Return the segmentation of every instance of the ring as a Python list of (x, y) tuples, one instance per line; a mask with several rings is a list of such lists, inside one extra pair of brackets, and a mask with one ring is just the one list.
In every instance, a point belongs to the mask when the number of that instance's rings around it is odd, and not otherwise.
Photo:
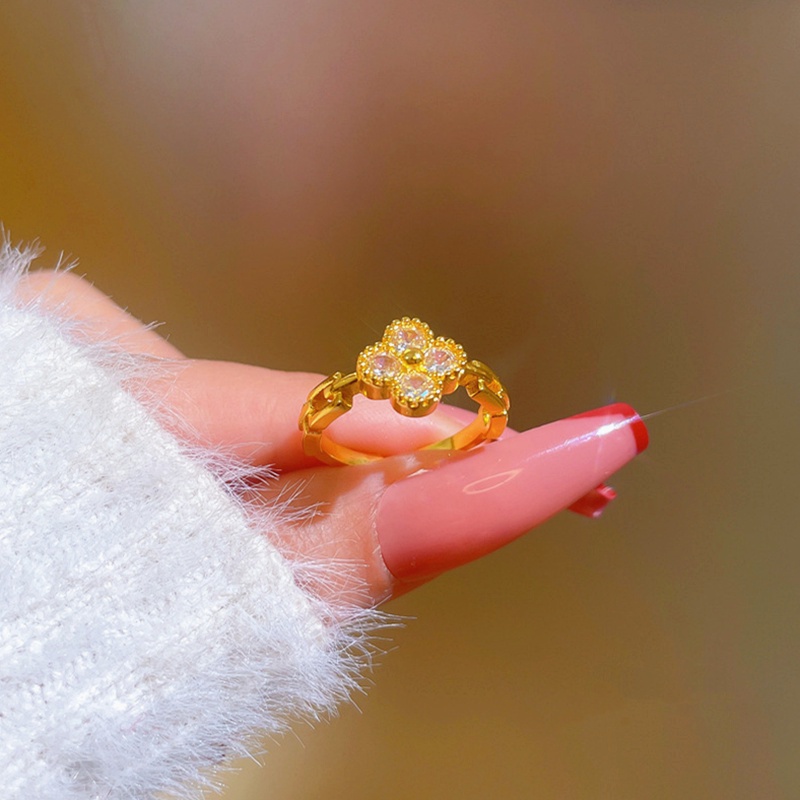
[(420, 417), (431, 413), (444, 396), (463, 386), (469, 397), (480, 406), (476, 418), (464, 428), (451, 436), (420, 449), (427, 450), (468, 450), (482, 443), (497, 439), (505, 430), (510, 402), (505, 389), (496, 374), (482, 362), (468, 359), (462, 346), (447, 338), (435, 336), (427, 324), (415, 318), (404, 317), (388, 325), (381, 340), (363, 350), (358, 357), (356, 371), (345, 375), (338, 371), (322, 381), (309, 395), (303, 407), (299, 421), (304, 452), (326, 463), (354, 465), (380, 460), (383, 456), (357, 451), (338, 443), (325, 432), (333, 422), (352, 408), (354, 397), (360, 393), (373, 400), (390, 400), (394, 410), (407, 417)]

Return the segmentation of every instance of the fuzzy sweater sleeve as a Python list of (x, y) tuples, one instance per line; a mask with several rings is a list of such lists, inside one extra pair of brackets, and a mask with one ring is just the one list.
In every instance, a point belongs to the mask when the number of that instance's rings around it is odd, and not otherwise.
[(277, 510), (264, 509), (256, 519), (245, 509), (224, 479), (231, 465), (182, 447), (125, 388), (132, 361), (112, 348), (83, 344), (71, 325), (35, 304), (20, 305), (13, 290), (29, 258), (5, 244), (0, 255), (0, 764), (1, 800), (144, 800), (166, 790), (178, 797), (200, 797), (199, 786), (213, 784), (213, 765), (246, 751), (256, 734), (280, 732), (293, 717), (313, 718), (330, 710), (355, 684), (368, 616), (342, 614), (299, 588), (298, 569), (270, 544), (270, 532), (285, 523)]

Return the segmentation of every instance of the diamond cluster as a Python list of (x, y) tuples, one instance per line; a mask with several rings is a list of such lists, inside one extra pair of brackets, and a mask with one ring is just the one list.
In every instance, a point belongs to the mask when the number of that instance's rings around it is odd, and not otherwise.
[(451, 339), (435, 336), (427, 324), (415, 318), (404, 317), (391, 323), (386, 329), (381, 341), (366, 348), (358, 357), (357, 374), (362, 383), (364, 393), (371, 398), (391, 398), (396, 409), (407, 414), (421, 414), (430, 411), (444, 394), (454, 391), (466, 366), (467, 359), (463, 348)]

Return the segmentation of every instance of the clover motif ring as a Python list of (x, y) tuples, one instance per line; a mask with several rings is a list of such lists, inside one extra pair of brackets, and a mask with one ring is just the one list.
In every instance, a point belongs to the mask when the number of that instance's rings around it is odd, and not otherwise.
[(420, 417), (431, 413), (444, 396), (462, 386), (479, 407), (477, 417), (464, 428), (448, 438), (422, 448), (426, 450), (467, 450), (498, 438), (506, 428), (509, 405), (508, 395), (495, 373), (482, 362), (468, 359), (462, 346), (447, 338), (435, 336), (427, 324), (415, 318), (404, 317), (388, 325), (381, 340), (363, 350), (357, 358), (356, 371), (345, 375), (337, 371), (318, 385), (308, 396), (299, 419), (304, 452), (328, 464), (361, 464), (380, 460), (382, 456), (354, 450), (336, 442), (326, 431), (330, 424), (352, 408), (354, 397), (360, 393), (373, 400), (390, 400), (395, 411), (409, 417)]

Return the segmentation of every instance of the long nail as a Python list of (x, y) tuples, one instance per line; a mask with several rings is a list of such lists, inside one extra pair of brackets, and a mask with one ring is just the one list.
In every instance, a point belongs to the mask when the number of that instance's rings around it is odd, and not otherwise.
[(631, 406), (619, 403), (542, 426), (452, 457), (432, 468), (394, 483), (386, 491), (380, 503), (376, 519), (378, 539), (386, 566), (397, 579), (412, 581), (426, 579), (473, 560), (503, 546), (590, 493), (649, 444), (645, 424)]
[[(608, 506), (616, 497), (616, 491), (611, 487), (603, 484), (592, 489), (569, 506), (568, 510), (583, 516), (595, 519), (599, 518)], [(441, 418), (448, 417), (451, 425), (458, 428), (462, 427), (472, 421), (474, 414), (468, 410), (450, 406), (441, 406), (437, 411)], [(501, 438), (505, 439), (519, 434), (512, 428), (507, 426)], [(451, 435), (449, 430), (447, 435)]]

